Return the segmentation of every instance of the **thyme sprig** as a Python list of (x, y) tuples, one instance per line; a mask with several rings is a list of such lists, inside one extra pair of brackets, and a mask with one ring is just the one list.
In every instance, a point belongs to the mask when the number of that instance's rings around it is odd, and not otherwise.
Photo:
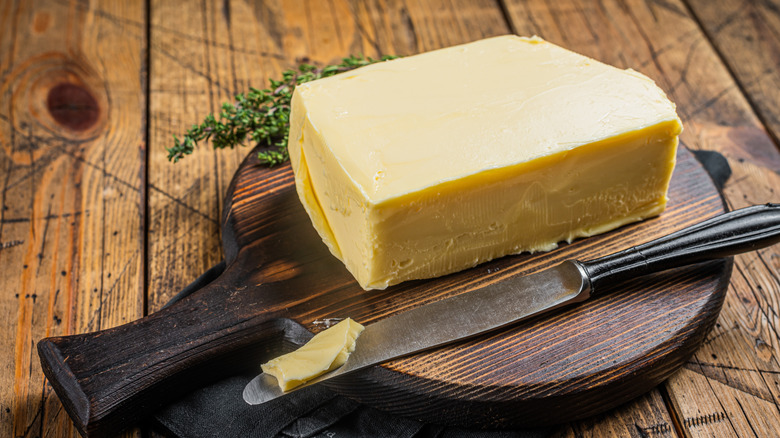
[(248, 137), (253, 144), (265, 146), (258, 154), (259, 162), (270, 167), (286, 162), (289, 158), (287, 147), (291, 99), (295, 86), (317, 79), (327, 77), (377, 62), (396, 58), (393, 56), (384, 56), (379, 59), (351, 55), (338, 64), (321, 67), (306, 63), (299, 64), (298, 68), (284, 71), (281, 80), (269, 80), (270, 88), (264, 89), (250, 88), (249, 93), (242, 93), (235, 96), (235, 103), (224, 103), (218, 116), (210, 113), (200, 125), (194, 124), (181, 139), (174, 135), (174, 146), (167, 148), (169, 161), (177, 162), (185, 156), (193, 153), (195, 147), (201, 142), (210, 140), (214, 149), (234, 148), (238, 145), (244, 145)]

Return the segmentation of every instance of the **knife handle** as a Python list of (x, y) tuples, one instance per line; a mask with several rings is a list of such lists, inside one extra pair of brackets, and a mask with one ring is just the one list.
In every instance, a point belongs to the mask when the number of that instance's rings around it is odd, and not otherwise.
[(252, 288), (240, 287), (241, 273), (234, 263), (218, 278), (186, 298), (142, 319), (117, 327), (97, 332), (43, 339), (38, 344), (38, 352), (44, 372), (82, 436), (103, 436), (115, 433), (138, 422), (150, 413), (197, 387), (231, 374), (251, 370), (257, 372), (259, 363), (275, 352), (282, 351), (286, 343), (299, 343), (298, 336), (311, 336), (303, 327), (289, 319), (283, 318), (284, 295), (272, 284)]
[(766, 204), (744, 208), (717, 216), (663, 237), (604, 257), (585, 262), (579, 262), (590, 278), (592, 295), (598, 295), (601, 285), (708, 260), (726, 257), (758, 249), (780, 242), (780, 204)]

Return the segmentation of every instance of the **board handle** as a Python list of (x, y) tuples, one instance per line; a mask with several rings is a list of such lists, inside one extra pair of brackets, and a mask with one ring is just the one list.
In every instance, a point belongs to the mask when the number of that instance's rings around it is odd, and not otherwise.
[(780, 204), (766, 204), (744, 208), (720, 215), (652, 241), (597, 259), (585, 262), (579, 262), (586, 271), (591, 281), (591, 295), (597, 295), (601, 286), (615, 282), (708, 260), (730, 256), (758, 249), (780, 242)]
[(102, 436), (117, 432), (140, 421), (149, 414), (193, 389), (228, 375), (257, 368), (261, 360), (283, 348), (281, 344), (291, 336), (298, 336), (303, 327), (274, 313), (264, 312), (254, 306), (236, 306), (235, 295), (245, 292), (263, 296), (253, 301), (268, 305), (274, 294), (259, 289), (237, 292), (229, 267), (223, 275), (185, 299), (144, 318), (118, 327), (96, 332), (69, 336), (44, 338), (37, 346), (44, 374), (52, 385), (80, 433), (84, 436)]

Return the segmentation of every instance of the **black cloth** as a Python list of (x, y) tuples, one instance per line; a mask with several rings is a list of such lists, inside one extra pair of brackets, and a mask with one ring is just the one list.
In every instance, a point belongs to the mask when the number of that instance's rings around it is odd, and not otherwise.
[[(475, 431), (427, 424), (382, 412), (336, 394), (322, 386), (308, 387), (262, 405), (251, 406), (242, 401), (243, 388), (255, 375), (240, 375), (230, 377), (193, 392), (156, 413), (153, 419), (155, 426), (166, 434), (186, 438), (226, 437), (345, 438), (379, 437), (384, 438), (495, 438), (545, 437), (552, 433), (554, 428), (506, 431)], [(731, 174), (731, 170), (726, 159), (719, 153), (711, 151), (694, 151), (694, 155), (702, 164), (720, 191)], [(225, 269), (224, 261), (209, 270), (177, 294), (166, 306), (192, 293), (217, 278)]]

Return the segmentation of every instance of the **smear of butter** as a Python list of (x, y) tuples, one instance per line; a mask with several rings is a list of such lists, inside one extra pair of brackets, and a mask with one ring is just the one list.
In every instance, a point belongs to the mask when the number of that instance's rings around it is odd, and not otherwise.
[(308, 381), (343, 365), (354, 350), (357, 338), (364, 329), (362, 325), (349, 318), (347, 318), (337, 324), (317, 334), (308, 342), (297, 350), (278, 357), (262, 365), (263, 372), (276, 377), (282, 390), (288, 391)]

